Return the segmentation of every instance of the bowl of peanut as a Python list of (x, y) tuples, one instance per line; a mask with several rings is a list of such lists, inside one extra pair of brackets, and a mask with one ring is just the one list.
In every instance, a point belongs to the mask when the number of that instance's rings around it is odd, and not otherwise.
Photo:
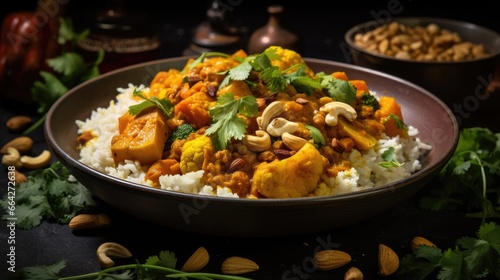
[(344, 39), (348, 46), (351, 63), (396, 76), (409, 81), (426, 89), (441, 99), (451, 108), (460, 109), (478, 107), (487, 103), (492, 103), (492, 99), (485, 102), (490, 96), (489, 86), (500, 63), (500, 35), (492, 30), (472, 23), (442, 18), (408, 18), (395, 18), (387, 22), (375, 21), (366, 22), (355, 26), (346, 31)]

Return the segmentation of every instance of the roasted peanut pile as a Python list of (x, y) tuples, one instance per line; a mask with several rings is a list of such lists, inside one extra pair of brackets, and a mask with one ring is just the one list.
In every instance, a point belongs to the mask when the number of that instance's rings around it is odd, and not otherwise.
[(436, 24), (432, 23), (426, 26), (416, 26), (412, 27), (396, 22), (383, 25), (365, 33), (357, 33), (354, 38), (354, 43), (358, 46), (368, 51), (395, 57), (401, 59), (425, 61), (454, 62), (475, 59), (487, 56), (488, 54), (483, 45), (465, 41), (455, 32), (442, 28)]

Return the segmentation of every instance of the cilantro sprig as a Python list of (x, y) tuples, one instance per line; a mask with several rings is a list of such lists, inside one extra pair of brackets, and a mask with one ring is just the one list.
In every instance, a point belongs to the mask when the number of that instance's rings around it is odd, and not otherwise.
[(60, 26), (58, 32), (58, 44), (61, 45), (61, 51), (59, 56), (47, 59), (47, 64), (52, 68), (53, 73), (46, 71), (40, 71), (41, 80), (35, 81), (31, 89), (33, 101), (38, 105), (37, 112), (43, 116), (29, 128), (22, 133), (27, 134), (39, 127), (45, 120), (46, 114), (54, 103), (71, 88), (83, 82), (99, 75), (99, 71), (98, 67), (104, 59), (104, 51), (101, 49), (94, 61), (86, 62), (81, 55), (73, 50), (79, 41), (88, 35), (89, 30), (85, 30), (79, 33), (74, 32), (71, 19), (65, 18), (60, 18)]
[(227, 93), (218, 97), (217, 104), (209, 109), (209, 113), (211, 116), (213, 121), (210, 127), (206, 130), (205, 135), (211, 135), (215, 134), (218, 136), (212, 138), (215, 149), (225, 149), (231, 139), (241, 140), (246, 133), (247, 124), (244, 119), (239, 116), (240, 114), (247, 117), (257, 116), (258, 112), (258, 107), (256, 99), (254, 96), (245, 96), (235, 100), (233, 93)]
[(476, 237), (462, 237), (457, 240), (455, 248), (449, 248), (443, 251), (437, 247), (423, 245), (416, 248), (414, 252), (405, 256), (401, 260), (401, 265), (397, 273), (405, 279), (412, 280), (423, 280), (435, 274), (437, 280), (460, 279), (480, 279), (489, 276), (500, 276), (500, 226), (493, 222), (482, 224), (476, 234)]
[(494, 133), (486, 128), (475, 127), (471, 128), (465, 128), (460, 131), (459, 142), (454, 154), (437, 176), (429, 183), (434, 186), (425, 192), (419, 202), (420, 207), (427, 210), (438, 212), (445, 211), (452, 211), (460, 209), (466, 210), (469, 217), (494, 218), (500, 217), (500, 187), (499, 183), (500, 177), (500, 133)]
[[(63, 224), (68, 223), (70, 219), (85, 208), (95, 206), (96, 202), (93, 198), (89, 190), (71, 176), (68, 170), (58, 161), (43, 169), (39, 169), (29, 172), (28, 181), (21, 184), (16, 190), (15, 202), (16, 208), (15, 214), (18, 227), (22, 229), (30, 229), (39, 225), (45, 219), (54, 219)], [(2, 218), (6, 220), (13, 217), (9, 213), (9, 198), (7, 192), (0, 202), (0, 206), (6, 211)]]
[(398, 167), (403, 165), (403, 163), (400, 163), (397, 158), (397, 155), (395, 151), (394, 147), (389, 147), (388, 149), (383, 152), (381, 156), (384, 161), (380, 162), (379, 165), (385, 168)]
[(60, 276), (60, 272), (68, 265), (65, 259), (51, 265), (43, 265), (28, 267), (22, 269), (18, 278), (25, 280), (66, 280), (99, 279), (115, 279), (124, 280), (147, 279), (162, 279), (169, 278), (190, 279), (213, 280), (217, 279), (222, 280), (251, 280), (245, 277), (221, 274), (202, 272), (185, 272), (175, 269), (177, 261), (175, 254), (169, 251), (161, 251), (158, 255), (150, 256), (143, 265), (139, 262), (133, 264), (119, 265), (96, 272), (74, 276), (64, 277)]
[(174, 107), (170, 100), (166, 98), (159, 99), (154, 96), (147, 98), (142, 93), (145, 88), (144, 86), (134, 87), (133, 95), (141, 98), (146, 100), (138, 104), (130, 106), (128, 112), (132, 115), (137, 115), (144, 110), (148, 108), (156, 106), (161, 109), (166, 118), (170, 118), (170, 116), (174, 108)]

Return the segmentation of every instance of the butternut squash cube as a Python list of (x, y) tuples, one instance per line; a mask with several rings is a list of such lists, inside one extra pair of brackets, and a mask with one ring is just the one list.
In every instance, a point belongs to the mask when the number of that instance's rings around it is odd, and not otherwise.
[(168, 138), (168, 134), (165, 117), (160, 109), (155, 107), (154, 109), (145, 111), (133, 118), (130, 118), (123, 131), (118, 135), (113, 137), (111, 147), (113, 158), (115, 163), (119, 163), (125, 160), (136, 160), (143, 164), (151, 164), (157, 160), (161, 159), (165, 143)]

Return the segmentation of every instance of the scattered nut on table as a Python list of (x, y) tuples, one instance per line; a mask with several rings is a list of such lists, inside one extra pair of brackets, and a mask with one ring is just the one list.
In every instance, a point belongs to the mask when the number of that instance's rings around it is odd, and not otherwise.
[(8, 147), (12, 147), (16, 148), (19, 152), (21, 154), (25, 154), (31, 151), (33, 146), (33, 139), (27, 136), (19, 136), (6, 143), (0, 150), (0, 153), (6, 153)]
[(107, 214), (103, 213), (98, 213), (100, 214), (80, 214), (73, 217), (68, 224), (70, 228), (75, 229), (79, 229), (104, 228), (109, 227), (111, 223), (111, 219)]
[(388, 276), (394, 274), (398, 269), (400, 264), (399, 257), (391, 248), (386, 245), (382, 244), (379, 244), (378, 259), (378, 274), (381, 276)]
[(314, 255), (313, 259), (313, 263), (316, 269), (324, 271), (335, 269), (345, 265), (350, 262), (351, 262), (352, 258), (349, 254), (345, 252), (340, 250), (329, 249), (327, 250), (323, 250), (319, 251)]
[(184, 264), (181, 269), (181, 271), (188, 272), (195, 272), (200, 270), (205, 267), (208, 263), (210, 259), (210, 257), (208, 251), (203, 247), (199, 247), (188, 259)]
[(259, 269), (259, 266), (253, 261), (247, 258), (237, 256), (233, 256), (225, 259), (221, 265), (221, 269), (222, 273), (227, 274), (231, 274), (235, 275), (239, 274), (243, 274), (255, 271)]
[(50, 164), (51, 158), (51, 152), (48, 150), (43, 150), (42, 153), (35, 157), (32, 157), (27, 155), (21, 156), (20, 160), (22, 164), (22, 166), (29, 170), (41, 168), (46, 166)]
[(115, 262), (110, 258), (115, 258), (119, 259), (128, 258), (132, 256), (131, 252), (126, 248), (118, 243), (110, 242), (105, 242), (98, 247), (97, 251), (97, 255), (99, 263), (102, 268), (109, 268), (114, 266)]
[(6, 125), (8, 129), (14, 132), (18, 132), (22, 130), (28, 126), (32, 121), (32, 118), (28, 116), (22, 115), (18, 115), (12, 117), (7, 120)]

